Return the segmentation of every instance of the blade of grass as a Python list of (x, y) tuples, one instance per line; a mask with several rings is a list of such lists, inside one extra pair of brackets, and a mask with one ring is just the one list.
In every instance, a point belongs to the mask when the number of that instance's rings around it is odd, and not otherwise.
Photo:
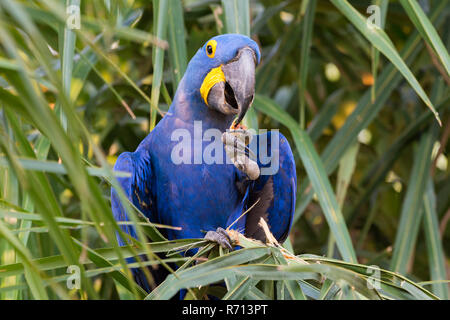
[(354, 286), (357, 291), (369, 298), (380, 299), (376, 292), (367, 288), (365, 277), (348, 269), (340, 268), (329, 265), (315, 264), (281, 266), (283, 265), (253, 264), (248, 265), (231, 265), (227, 267), (213, 268), (200, 273), (200, 266), (191, 268), (194, 272), (187, 274), (180, 274), (180, 279), (175, 279), (170, 275), (159, 288), (157, 292), (153, 291), (146, 299), (167, 299), (174, 295), (179, 289), (200, 285), (205, 285), (219, 281), (234, 274), (245, 276), (251, 275), (253, 279), (268, 280), (293, 280), (317, 278), (316, 274), (322, 274), (334, 280), (344, 280)]
[(26, 280), (33, 295), (34, 299), (48, 299), (48, 296), (41, 282), (41, 278), (32, 260), (31, 255), (27, 248), (17, 239), (5, 225), (0, 219), (0, 233), (3, 239), (5, 239), (14, 249), (20, 258), (20, 261), (24, 263), (24, 271)]
[(260, 94), (269, 95), (273, 93), (277, 88), (278, 79), (281, 77), (282, 71), (293, 51), (297, 42), (291, 40), (301, 38), (301, 25), (295, 18), (288, 26), (280, 36), (275, 47), (278, 50), (272, 50), (269, 55), (270, 56), (264, 58), (264, 63), (257, 69), (256, 76), (256, 92)]
[[(356, 218), (362, 205), (368, 200), (378, 185), (383, 182), (390, 169), (392, 168), (398, 158), (398, 155), (414, 141), (418, 138), (421, 132), (426, 131), (431, 124), (432, 117), (428, 112), (424, 112), (413, 121), (397, 138), (389, 147), (378, 160), (374, 162), (363, 178), (361, 185), (364, 191), (349, 212), (347, 219), (349, 225), (352, 225)], [(436, 109), (444, 112), (450, 108), (450, 95), (446, 96), (437, 103)], [(440, 78), (435, 84), (434, 90), (443, 90), (443, 82)]]
[(401, 4), (407, 13), (409, 17), (426, 42), (431, 46), (436, 53), (436, 55), (440, 60), (446, 71), (448, 76), (450, 76), (450, 57), (448, 52), (438, 33), (429, 19), (422, 9), (417, 1), (400, 0)]
[[(399, 274), (382, 268), (378, 268), (379, 274), (379, 280), (381, 285), (386, 284), (392, 288), (396, 288), (399, 290), (406, 290), (418, 299), (422, 297), (426, 297), (426, 299), (438, 299), (435, 295), (418, 284)], [(353, 271), (367, 278), (374, 273), (368, 270), (373, 270), (374, 266), (369, 266), (358, 264), (350, 263), (343, 261), (307, 254), (298, 256), (306, 262), (318, 262), (321, 264), (330, 264)], [(412, 291), (411, 288), (415, 288)]]
[[(374, 79), (374, 82), (372, 88), (372, 102), (373, 104), (376, 98), (376, 82), (379, 64), (379, 59), (380, 53), (373, 45), (371, 50), (372, 64), (372, 75)], [(373, 0), (373, 5), (378, 6), (380, 9), (380, 21), (381, 25), (379, 27), (384, 30), (385, 23), (386, 21), (387, 11), (389, 4), (389, 0)]]
[(309, 0), (308, 4), (302, 25), (301, 57), (300, 64), (300, 79), (299, 83), (300, 87), (300, 100), (299, 119), (300, 127), (303, 131), (305, 128), (305, 93), (307, 85), (308, 73), (308, 67), (310, 63), (310, 50), (314, 24), (314, 18), (317, 4), (317, 0)]
[[(140, 43), (145, 45), (152, 44), (162, 48), (167, 48), (167, 42), (156, 38), (155, 36), (145, 31), (133, 28), (130, 25), (141, 18), (142, 14), (142, 10), (136, 10), (129, 13), (124, 20), (124, 25), (111, 25), (109, 21), (105, 21), (96, 17), (90, 17), (85, 15), (81, 15), (80, 18), (83, 28), (79, 30), (73, 29), (74, 32), (79, 36), (83, 34), (84, 30), (92, 31), (97, 33), (101, 33), (107, 30), (116, 36), (120, 39)], [(40, 23), (44, 23), (57, 30), (59, 24), (66, 24), (67, 15), (66, 12), (66, 7), (60, 1), (52, 0), (41, 0), (42, 7), (39, 7), (27, 2), (20, 3), (28, 15), (32, 16), (35, 21)]]
[[(182, 239), (173, 241), (155, 242), (147, 244), (151, 247), (152, 252), (157, 253), (167, 252), (173, 250), (175, 250), (183, 246), (191, 245), (193, 249), (205, 245), (206, 241), (202, 239)], [(58, 255), (56, 256), (51, 256), (32, 260), (36, 266), (37, 270), (42, 271), (68, 267), (68, 263), (64, 259), (63, 255)], [(24, 273), (24, 263), (13, 263), (15, 264), (1, 265), (0, 268), (0, 278), (1, 278), (13, 275), (19, 275)], [(117, 263), (120, 257), (117, 253), (117, 249), (113, 247), (94, 249), (95, 253), (108, 261)], [(131, 246), (118, 247), (124, 258), (132, 257), (146, 253), (146, 250), (142, 248), (134, 248)], [(90, 263), (90, 260), (80, 261), (83, 263)]]
[[(250, 37), (250, 7), (249, 0), (222, 0), (222, 5), (224, 9), (225, 27), (226, 33), (236, 33), (245, 35)], [(250, 128), (257, 130), (258, 128), (258, 118), (254, 110), (255, 109), (250, 108), (245, 116), (243, 120), (244, 125)]]
[[(199, 275), (205, 275), (210, 272), (235, 265), (244, 263), (261, 258), (262, 256), (270, 254), (268, 248), (263, 247), (261, 248), (249, 248), (243, 249), (209, 260), (206, 262), (184, 270), (178, 273), (176, 278), (174, 275), (169, 275), (163, 283), (162, 283), (149, 294), (145, 299), (155, 299), (160, 300), (172, 297), (176, 292), (182, 288), (187, 288), (192, 286), (181, 284), (183, 278), (196, 277)], [(233, 273), (228, 272), (220, 275), (220, 280), (234, 276)], [(205, 278), (201, 285), (205, 285), (212, 282), (216, 282)]]
[(393, 248), (393, 255), (390, 266), (391, 270), (404, 274), (408, 271), (408, 266), (412, 256), (418, 233), (423, 211), (421, 206), (426, 185), (427, 177), (430, 173), (431, 157), (432, 148), (436, 138), (436, 134), (432, 132), (428, 132), (423, 135), (415, 152), (415, 157), (412, 171), (411, 172), (406, 195), (403, 202), (400, 220), (398, 228), (397, 234)]
[[(153, 77), (151, 93), (151, 100), (150, 121), (150, 132), (156, 124), (157, 108), (158, 105), (163, 74), (164, 60), (164, 49), (159, 47), (155, 46), (153, 48), (154, 53), (153, 56)], [(154, 13), (153, 20), (153, 27), (157, 38), (161, 40), (165, 40), (167, 31), (168, 19), (167, 13), (169, 6), (169, 1), (153, 0), (153, 9)]]
[(314, 190), (317, 195), (325, 217), (332, 232), (335, 238), (340, 252), (343, 258), (347, 261), (356, 262), (356, 256), (347, 227), (346, 227), (344, 219), (340, 210), (322, 162), (319, 157), (308, 135), (303, 131), (299, 129), (298, 125), (292, 117), (284, 111), (279, 108), (274, 101), (266, 97), (256, 95), (254, 104), (255, 108), (275, 119), (277, 119), (289, 129), (295, 142), (296, 148), (313, 186)]
[[(384, 69), (377, 81), (377, 98), (374, 104), (371, 103), (371, 89), (367, 90), (359, 101), (357, 106), (353, 113), (348, 117), (345, 123), (333, 137), (322, 153), (321, 158), (325, 167), (327, 174), (331, 174), (336, 168), (339, 160), (350, 145), (357, 140), (358, 134), (372, 122), (385, 105), (389, 97), (400, 82), (402, 77), (396, 68), (391, 64)], [(410, 36), (403, 49), (401, 55), (407, 64), (413, 62), (416, 58), (423, 46), (420, 40), (420, 36), (417, 32)], [(298, 198), (299, 199), (294, 217), (294, 223), (298, 220), (305, 209), (313, 197), (313, 191), (310, 187), (310, 181), (306, 178), (299, 189)], [(445, 6), (444, 2), (438, 2), (431, 15), (431, 20), (439, 25), (443, 22), (445, 15), (442, 11)]]
[[(358, 154), (359, 148), (359, 142), (356, 142), (349, 148), (340, 161), (339, 168), (337, 176), (336, 195), (336, 199), (339, 207), (342, 211), (348, 188), (350, 184), (352, 176), (354, 172), (356, 165), (356, 159)], [(334, 251), (334, 245), (335, 243), (334, 238), (330, 232), (328, 239), (328, 248), (327, 257), (333, 257)]]
[(288, 1), (284, 1), (280, 3), (273, 6), (267, 7), (265, 9), (262, 13), (255, 18), (252, 24), (251, 33), (252, 35), (256, 35), (260, 33), (261, 29), (262, 29), (267, 26), (269, 20), (274, 16), (280, 13), (289, 3)]
[[(86, 209), (91, 214), (99, 232), (115, 243), (115, 235), (110, 225), (114, 226), (116, 230), (120, 230), (111, 215), (104, 215), (108, 210), (99, 190), (88, 175), (82, 165), (80, 157), (52, 112), (46, 104), (41, 94), (26, 76), (27, 72), (20, 72), (16, 74), (9, 74), (8, 79), (18, 92), (22, 92), (20, 99), (25, 110), (20, 111), (26, 114), (28, 112), (34, 113), (33, 117), (27, 117), (38, 124), (38, 128), (51, 140), (54, 147), (59, 153), (78, 192), (83, 203), (82, 207)], [(11, 2), (7, 4), (7, 9), (31, 36), (28, 43), (36, 53), (36, 57), (46, 70), (48, 75), (62, 93), (58, 79), (52, 75), (48, 49), (41, 37), (35, 30), (35, 26), (32, 21), (23, 10), (21, 6)], [(21, 70), (27, 70), (26, 66), (21, 56), (17, 52), (14, 41), (5, 28), (1, 27), (6, 52), (20, 63)], [(74, 123), (71, 127), (76, 136), (75, 128), (87, 132), (84, 127), (63, 95), (60, 98), (69, 123)], [(44, 209), (47, 204), (39, 197), (33, 197), (35, 203), (41, 204), (40, 211), (47, 212), (48, 208)], [(71, 257), (72, 253), (77, 251), (64, 248), (65, 254), (76, 266), (78, 259)], [(90, 283), (86, 283), (84, 287), (95, 296), (95, 292), (91, 288)], [(61, 231), (51, 227), (52, 232), (56, 235)], [(55, 241), (60, 247), (64, 245), (64, 241)], [(126, 270), (126, 263), (122, 258), (122, 264)], [(30, 182), (24, 179), (23, 184)], [(88, 135), (88, 141), (92, 140)]]
[[(75, 48), (76, 42), (76, 34), (72, 30), (67, 27), (67, 25), (62, 25), (64, 26), (60, 26), (58, 37), (61, 63), (62, 78), (62, 82), (63, 93), (67, 96), (65, 97), (70, 97), (72, 74), (74, 63)], [(58, 101), (55, 108), (57, 114), (58, 114), (62, 124), (63, 128), (67, 131), (67, 120)], [(73, 6), (80, 7), (80, 0), (66, 0), (66, 7)]]
[(348, 2), (347, 0), (330, 0), (339, 10), (343, 14), (349, 19), (352, 23), (366, 38), (369, 41), (392, 62), (410, 84), (419, 96), (433, 113), (440, 126), (442, 124), (440, 118), (432, 103), (413, 74), (408, 67), (405, 62), (397, 52), (392, 42), (383, 30), (376, 26), (372, 28), (367, 23), (365, 18), (352, 6)]
[[(146, 292), (140, 287), (131, 279), (127, 278), (125, 274), (118, 270), (111, 272), (111, 276), (117, 281), (125, 288), (136, 295), (143, 299), (146, 295)], [(100, 255), (96, 252), (79, 241), (74, 238), (73, 239), (76, 245), (83, 249), (87, 251), (87, 255), (89, 258), (98, 268), (113, 267), (113, 264), (105, 259)]]
[[(281, 282), (283, 288), (280, 290), (284, 291), (282, 293), (283, 295), (285, 290), (286, 291), (292, 300), (307, 300), (306, 296), (304, 295), (303, 291), (299, 282), (294, 280), (286, 280)], [(272, 250), (272, 254), (276, 262), (281, 265), (287, 265), (289, 264), (286, 258), (282, 254), (281, 255), (279, 250), (273, 249)], [(277, 295), (277, 299), (281, 299), (278, 297)]]
[[(22, 158), (16, 159), (24, 169), (39, 172), (45, 172), (57, 174), (68, 174), (67, 169), (62, 164), (55, 161), (45, 160), (38, 160)], [(92, 167), (87, 167), (87, 171), (89, 175), (94, 176), (107, 178), (108, 174), (104, 168)], [(129, 177), (130, 173), (128, 172), (114, 171), (114, 175), (117, 177)], [(4, 167), (8, 167), (10, 166), (6, 158), (7, 157), (0, 157), (0, 166)]]
[[(38, 138), (37, 143), (35, 148), (36, 154), (31, 147), (28, 141), (24, 135), (19, 122), (15, 115), (10, 110), (6, 109), (4, 111), (8, 119), (10, 125), (14, 134), (16, 141), (18, 141), (17, 145), (21, 153), (26, 155), (28, 157), (35, 158), (36, 156), (42, 158), (47, 156), (49, 144), (45, 143), (47, 139), (41, 136)], [(34, 211), (34, 204), (31, 197), (27, 193), (23, 192), (21, 206), (25, 211)], [(18, 237), (19, 241), (25, 246), (27, 246), (30, 234), (29, 230), (19, 234)], [(31, 227), (32, 223), (31, 221), (23, 220), (20, 223), (19, 229), (27, 229)], [(19, 299), (19, 290), (15, 294), (14, 299)], [(16, 276), (15, 283), (18, 283), (20, 279)]]
[[(424, 222), (425, 237), (427, 248), (430, 273), (430, 277), (432, 281), (446, 280), (447, 278), (445, 259), (445, 255), (440, 237), (438, 218), (436, 211), (436, 198), (432, 179), (428, 176), (426, 188), (423, 198)], [(437, 283), (432, 283), (432, 292), (444, 300), (449, 300), (448, 288), (449, 288), (448, 284), (435, 282)]]
[[(25, 211), (17, 212), (0, 209), (0, 217), (28, 221), (42, 222), (45, 221), (40, 214), (33, 213)], [(68, 224), (76, 226), (94, 226), (95, 222), (78, 219), (69, 218), (61, 217), (55, 217), (55, 221), (60, 224)], [(178, 230), (179, 228), (152, 223), (147, 221), (145, 222), (141, 222), (137, 225), (148, 226), (152, 226), (160, 228), (165, 228), (174, 229)], [(122, 221), (124, 222), (118, 222), (119, 225), (131, 225), (135, 223), (127, 221), (129, 222)]]
[(173, 87), (174, 93), (185, 72), (187, 67), (187, 54), (185, 32), (185, 28), (183, 10), (183, 6), (181, 1), (169, 1), (168, 27), (169, 59), (172, 67)]
[[(20, 190), (19, 183), (15, 174), (11, 168), (5, 168), (1, 173), (2, 182), (0, 186), (1, 192), (1, 198), (5, 201), (18, 207), (20, 200)], [(0, 259), (1, 263), (11, 263), (16, 260), (17, 256), (12, 246), (9, 243), (5, 242), (0, 246)], [(0, 114), (0, 123), (4, 126), (4, 130), (10, 135), (12, 135), (14, 131), (14, 123), (10, 123), (8, 114)], [(10, 277), (3, 280), (0, 284), (3, 286), (13, 285), (18, 282), (16, 277)], [(13, 299), (17, 292), (9, 292), (3, 294), (2, 299), (8, 300)], [(4, 223), (8, 223), (14, 227), (17, 223), (12, 220), (8, 220)], [(10, 143), (11, 146), (12, 141)]]
[(227, 33), (237, 33), (246, 35), (250, 37), (250, 13), (249, 0), (222, 0), (222, 5), (224, 9), (225, 25)]
[(339, 106), (339, 102), (341, 101), (344, 91), (343, 89), (339, 89), (330, 95), (325, 102), (320, 111), (313, 119), (309, 125), (307, 131), (312, 141), (316, 142), (318, 138), (322, 135), (323, 131), (328, 127), (332, 119), (335, 115), (338, 110)]

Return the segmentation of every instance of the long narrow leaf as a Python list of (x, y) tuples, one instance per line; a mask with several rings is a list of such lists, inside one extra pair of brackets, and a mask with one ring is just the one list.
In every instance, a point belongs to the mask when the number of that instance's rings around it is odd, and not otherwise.
[[(426, 189), (423, 197), (424, 223), (425, 234), (430, 272), (431, 280), (433, 281), (446, 280), (447, 276), (445, 262), (445, 255), (440, 237), (438, 218), (436, 211), (436, 198), (433, 186), (432, 179), (428, 178), (426, 185)], [(448, 300), (449, 296), (449, 288), (447, 283), (432, 283), (432, 291), (441, 298)]]
[(293, 137), (298, 152), (320, 202), (324, 215), (335, 238), (341, 254), (346, 261), (356, 262), (356, 257), (348, 230), (341, 212), (338, 205), (333, 191), (322, 163), (309, 137), (304, 131), (300, 130), (297, 123), (288, 114), (283, 111), (270, 99), (262, 96), (256, 96), (254, 106), (259, 110), (280, 121), (289, 128)]
[(402, 74), (425, 103), (435, 116), (436, 119), (440, 125), (442, 124), (438, 114), (434, 108), (432, 103), (411, 71), (397, 52), (392, 43), (384, 31), (378, 27), (370, 28), (366, 20), (354, 7), (349, 4), (347, 0), (330, 0), (353, 24), (371, 43), (391, 61)]
[(411, 258), (416, 241), (423, 211), (422, 204), (424, 193), (427, 182), (427, 176), (429, 175), (431, 163), (431, 153), (435, 139), (433, 132), (427, 132), (422, 137), (415, 153), (414, 165), (411, 172), (406, 195), (402, 207), (400, 221), (393, 249), (393, 255), (390, 266), (391, 270), (404, 274), (407, 272), (407, 268)]
[(407, 13), (411, 20), (419, 31), (424, 39), (433, 49), (436, 53), (436, 55), (444, 66), (448, 76), (450, 76), (450, 58), (449, 54), (438, 33), (427, 16), (422, 9), (417, 1), (400, 0), (401, 4)]

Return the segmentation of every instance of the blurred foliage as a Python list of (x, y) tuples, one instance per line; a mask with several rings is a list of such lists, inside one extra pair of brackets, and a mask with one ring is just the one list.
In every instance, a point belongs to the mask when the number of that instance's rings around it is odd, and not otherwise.
[[(207, 0), (106, 0), (102, 1), (56, 0), (0, 0), (0, 297), (5, 299), (46, 298), (143, 298), (146, 294), (132, 282), (124, 257), (145, 254), (156, 264), (154, 252), (165, 252), (188, 244), (205, 245), (201, 242), (159, 242), (161, 247), (145, 245), (146, 238), (158, 233), (144, 220), (134, 247), (120, 249), (115, 242), (115, 224), (109, 206), (109, 186), (116, 183), (111, 168), (121, 151), (133, 151), (167, 110), (187, 63), (208, 39), (219, 33), (238, 32), (250, 35), (261, 47), (262, 61), (257, 70), (257, 99), (246, 120), (249, 126), (279, 130), (289, 139), (297, 161), (298, 191), (295, 223), (285, 247), (296, 254), (312, 254), (336, 260), (301, 255), (312, 267), (292, 266), (286, 273), (316, 272), (333, 280), (331, 284), (318, 277), (297, 282), (281, 281), (270, 289), (270, 281), (250, 282), (227, 278), (226, 286), (248, 292), (230, 298), (284, 298), (287, 291), (294, 298), (341, 298), (374, 298), (360, 287), (363, 273), (351, 256), (356, 256), (359, 263), (401, 273), (416, 283), (413, 288), (383, 289), (382, 298), (428, 298), (434, 296), (419, 285), (442, 298), (448, 298), (450, 242), (450, 178), (448, 165), (450, 122), (448, 47), (450, 43), (450, 7), (447, 1), (425, 0), (416, 1), (360, 0), (343, 1)], [(207, 245), (203, 253), (222, 267), (248, 263), (274, 265), (285, 264), (278, 247), (253, 249), (251, 244), (241, 255), (242, 259), (229, 265), (218, 260), (240, 254), (220, 252)], [(383, 31), (360, 30), (357, 24), (370, 16), (366, 9), (372, 4), (380, 5)], [(67, 265), (81, 265), (82, 291), (65, 289)], [(81, 14), (81, 29), (68, 29), (66, 13), (79, 5)], [(255, 279), (280, 280), (271, 270), (254, 269)], [(389, 287), (404, 281), (383, 270)], [(440, 127), (429, 108), (437, 109), (443, 123)], [(162, 290), (150, 297), (171, 297)], [(201, 297), (205, 292), (189, 291), (191, 297)], [(184, 275), (194, 277), (196, 270), (187, 268)], [(169, 262), (185, 260), (179, 256), (171, 257)], [(325, 271), (319, 263), (331, 266)], [(133, 221), (141, 221), (138, 213)]]

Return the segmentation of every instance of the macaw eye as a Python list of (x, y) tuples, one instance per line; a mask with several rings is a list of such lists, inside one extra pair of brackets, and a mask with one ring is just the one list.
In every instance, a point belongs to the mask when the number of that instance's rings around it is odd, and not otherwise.
[(217, 43), (215, 40), (211, 40), (207, 43), (206, 48), (206, 53), (209, 58), (214, 58), (216, 49)]

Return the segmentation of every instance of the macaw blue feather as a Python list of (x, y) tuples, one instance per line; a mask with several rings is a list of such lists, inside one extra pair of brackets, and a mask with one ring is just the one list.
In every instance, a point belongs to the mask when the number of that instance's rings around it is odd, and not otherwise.
[[(203, 238), (206, 232), (221, 227), (225, 229), (258, 200), (258, 204), (231, 227), (251, 236), (259, 235), (258, 222), (261, 217), (266, 220), (275, 238), (281, 241), (285, 240), (291, 228), (295, 206), (296, 182), (295, 164), (291, 149), (285, 137), (279, 134), (279, 170), (272, 175), (261, 175), (256, 181), (251, 181), (231, 163), (219, 164), (195, 163), (194, 151), (190, 156), (191, 164), (175, 164), (172, 158), (172, 151), (180, 141), (172, 138), (173, 131), (182, 130), (193, 138), (189, 141), (182, 141), (193, 150), (199, 146), (206, 148), (209, 143), (196, 135), (195, 121), (201, 121), (202, 130), (214, 129), (224, 132), (232, 124), (234, 116), (226, 116), (208, 107), (201, 96), (199, 90), (205, 77), (210, 70), (224, 64), (233, 59), (241, 48), (250, 47), (255, 53), (258, 63), (260, 59), (260, 52), (256, 43), (248, 37), (235, 34), (216, 36), (217, 48), (214, 58), (209, 58), (205, 52), (205, 47), (200, 48), (189, 64), (186, 72), (180, 83), (168, 112), (159, 122), (154, 129), (140, 144), (135, 152), (125, 152), (118, 157), (114, 170), (131, 172), (131, 177), (119, 178), (119, 182), (129, 200), (147, 216), (151, 222), (180, 227), (182, 230), (160, 229), (168, 239)], [(116, 191), (112, 188), (111, 201), (113, 214), (117, 221), (128, 221), (128, 217), (121, 204)], [(266, 150), (270, 148), (271, 132), (255, 137), (268, 142)], [(133, 226), (122, 226), (122, 230), (135, 238), (136, 234)], [(142, 275), (134, 270), (136, 281), (143, 283)], [(123, 239), (118, 239), (120, 245), (125, 245)], [(258, 162), (259, 167), (264, 168), (265, 164)], [(144, 289), (149, 290), (147, 283)]]

